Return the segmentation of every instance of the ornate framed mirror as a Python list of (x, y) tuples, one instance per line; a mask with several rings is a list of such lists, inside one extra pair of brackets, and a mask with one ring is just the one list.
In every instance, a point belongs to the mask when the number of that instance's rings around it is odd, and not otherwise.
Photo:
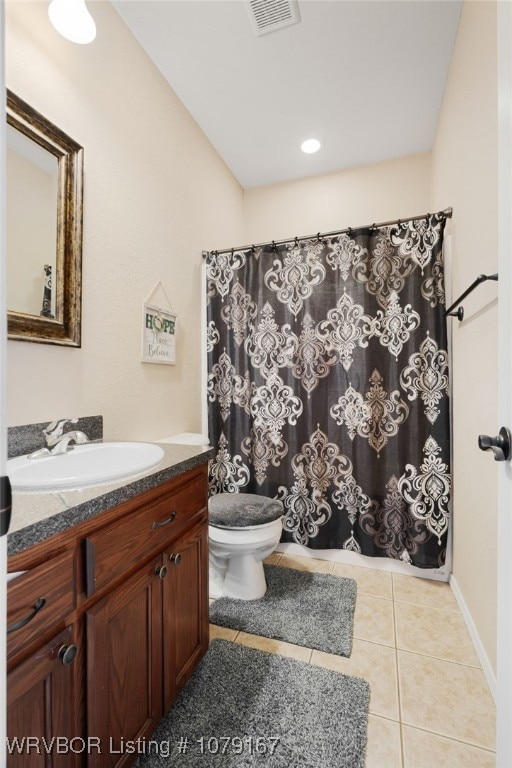
[(12, 92), (7, 89), (7, 148), (6, 157), (7, 205), (7, 284), (8, 338), (19, 340), (79, 347), (81, 343), (82, 204), (83, 170), (83, 148), (66, 134)]

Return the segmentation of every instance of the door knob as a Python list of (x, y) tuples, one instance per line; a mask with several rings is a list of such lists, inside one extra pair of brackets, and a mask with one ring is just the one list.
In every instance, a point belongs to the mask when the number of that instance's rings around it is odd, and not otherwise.
[(510, 430), (502, 426), (497, 437), (491, 437), (487, 435), (479, 435), (478, 440), (478, 445), (481, 450), (493, 450), (495, 461), (505, 461), (509, 459), (511, 455), (511, 450), (512, 438)]

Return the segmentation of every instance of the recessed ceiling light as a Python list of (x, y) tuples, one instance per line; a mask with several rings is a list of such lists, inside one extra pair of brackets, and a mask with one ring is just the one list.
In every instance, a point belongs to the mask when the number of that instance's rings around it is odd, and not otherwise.
[(304, 141), (301, 145), (301, 149), (304, 153), (311, 154), (316, 152), (320, 149), (321, 145), (320, 141), (316, 139), (312, 138)]

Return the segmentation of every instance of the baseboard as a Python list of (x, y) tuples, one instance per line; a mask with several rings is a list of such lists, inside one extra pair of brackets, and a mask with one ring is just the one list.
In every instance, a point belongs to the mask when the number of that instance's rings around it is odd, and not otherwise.
[(446, 567), (438, 569), (421, 569), (404, 562), (388, 558), (370, 557), (346, 550), (334, 549), (311, 549), (297, 543), (281, 542), (275, 550), (287, 554), (319, 559), (394, 573), (418, 577), (431, 580), (449, 582), (449, 573)]
[(497, 701), (497, 684), (496, 677), (489, 660), (467, 605), (453, 573), (450, 577), (449, 583), (469, 632), (482, 667), (489, 688), (495, 702)]

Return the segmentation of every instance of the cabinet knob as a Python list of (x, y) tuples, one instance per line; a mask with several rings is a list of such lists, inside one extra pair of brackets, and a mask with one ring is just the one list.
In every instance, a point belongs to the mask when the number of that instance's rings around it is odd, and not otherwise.
[(178, 553), (176, 554), (171, 554), (169, 557), (170, 562), (174, 565), (176, 565), (176, 566), (180, 564), (182, 559), (182, 555)]
[(66, 666), (70, 665), (74, 660), (77, 654), (77, 646), (73, 644), (69, 645), (62, 645), (59, 649), (58, 656), (63, 665)]
[(167, 574), (167, 567), (164, 565), (156, 568), (155, 571), (156, 575), (162, 580), (166, 578)]

